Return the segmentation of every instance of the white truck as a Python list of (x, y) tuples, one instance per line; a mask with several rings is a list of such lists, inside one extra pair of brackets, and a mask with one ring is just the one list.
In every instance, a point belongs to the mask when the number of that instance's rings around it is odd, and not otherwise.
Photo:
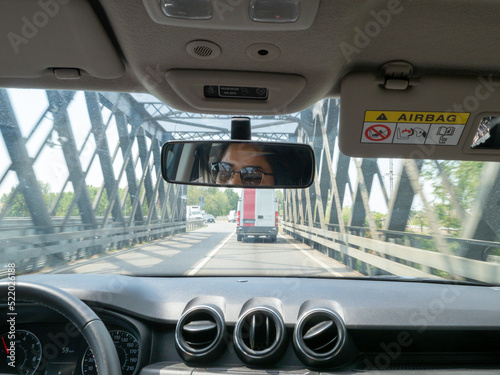
[(243, 189), (238, 205), (237, 214), (237, 240), (240, 241), (247, 237), (253, 236), (254, 238), (265, 237), (270, 238), (272, 242), (276, 242), (278, 231), (278, 200), (274, 189)]
[(186, 214), (187, 220), (203, 220), (204, 218), (204, 211), (202, 211), (200, 206), (196, 206), (192, 205), (194, 206), (186, 206)]

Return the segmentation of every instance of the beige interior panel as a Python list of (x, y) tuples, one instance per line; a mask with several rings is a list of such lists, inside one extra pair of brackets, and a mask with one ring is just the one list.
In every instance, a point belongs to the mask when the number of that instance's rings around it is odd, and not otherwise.
[[(282, 31), (259, 31), (206, 29), (160, 24), (152, 20), (142, 0), (91, 0), (100, 20), (107, 20), (109, 24), (108, 32), (118, 43), (120, 54), (116, 53), (111, 43), (87, 2), (82, 0), (44, 0), (40, 3), (55, 3), (61, 6), (55, 17), (49, 17), (46, 25), (37, 29), (36, 35), (20, 45), (16, 55), (7, 35), (11, 32), (22, 36), (23, 18), (33, 21), (33, 15), (41, 9), (38, 0), (4, 0), (0, 6), (0, 22), (2, 57), (0, 65), (0, 87), (20, 87), (149, 92), (172, 107), (189, 112), (201, 112), (180, 97), (165, 80), (165, 73), (172, 70), (216, 70), (290, 74), (304, 77), (307, 83), (303, 90), (282, 111), (297, 112), (312, 105), (322, 98), (340, 95), (340, 82), (346, 74), (353, 71), (377, 72), (381, 65), (390, 60), (405, 60), (410, 62), (418, 74), (438, 74), (452, 76), (497, 74), (500, 61), (496, 29), (500, 4), (497, 0), (454, 1), (452, 7), (449, 0), (391, 1), (383, 0), (320, 0), (317, 14), (311, 26), (304, 30)], [(195, 58), (187, 52), (186, 45), (195, 40), (206, 40), (217, 44), (221, 50), (220, 56), (210, 60)], [(279, 50), (274, 59), (258, 61), (247, 54), (248, 47), (264, 43), (271, 44)], [(86, 69), (79, 79), (58, 79), (46, 69), (52, 67)], [(243, 114), (231, 106), (224, 108), (217, 106), (203, 112), (208, 113)], [(273, 114), (273, 108), (266, 107), (261, 114)]]
[(123, 76), (125, 69), (120, 57), (103, 27), (88, 1), (84, 0), (45, 0), (41, 1), (27, 0), (3, 0), (0, 4), (0, 35), (0, 47), (2, 59), (0, 66), (0, 78), (29, 78), (40, 77), (55, 68), (75, 68), (85, 71), (88, 75), (98, 78), (111, 79)]
[(393, 90), (384, 88), (384, 80), (371, 73), (351, 73), (343, 79), (341, 89), (341, 100), (339, 146), (342, 152), (348, 156), (368, 158), (404, 158), (458, 160), (475, 160), (496, 161), (500, 160), (500, 150), (471, 149), (471, 145), (481, 119), (485, 116), (500, 116), (500, 81), (490, 76), (464, 77), (424, 76), (410, 81), (410, 87), (405, 90)]

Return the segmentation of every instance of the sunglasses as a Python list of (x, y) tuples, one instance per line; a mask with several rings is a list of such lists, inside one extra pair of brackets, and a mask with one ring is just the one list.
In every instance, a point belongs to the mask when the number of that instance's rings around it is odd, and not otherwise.
[(223, 162), (218, 163), (213, 163), (211, 167), (211, 174), (213, 179), (215, 180), (217, 184), (227, 184), (233, 177), (235, 173), (239, 174), (242, 185), (254, 186), (261, 185), (264, 175), (274, 176), (274, 174), (264, 172), (260, 167), (247, 166), (243, 168), (238, 171), (233, 170), (230, 164)]

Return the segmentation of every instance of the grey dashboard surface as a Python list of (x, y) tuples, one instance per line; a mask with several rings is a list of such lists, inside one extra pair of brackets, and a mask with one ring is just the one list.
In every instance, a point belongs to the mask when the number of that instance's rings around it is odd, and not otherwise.
[(243, 306), (250, 300), (257, 303), (271, 298), (282, 305), (283, 318), (286, 325), (295, 325), (302, 306), (328, 307), (336, 311), (344, 321), (347, 328), (423, 328), (435, 328), (446, 329), (455, 327), (466, 328), (499, 329), (500, 288), (490, 287), (395, 281), (297, 278), (199, 277), (155, 278), (112, 275), (30, 275), (19, 279), (60, 287), (91, 305), (98, 305), (156, 322), (175, 323), (181, 316), (186, 305), (194, 299), (209, 301), (213, 298), (222, 301), (226, 323), (231, 325), (237, 321)]
[[(269, 371), (263, 370), (243, 368), (217, 369), (205, 368), (197, 369), (189, 367), (183, 364), (175, 363), (160, 363), (146, 367), (142, 370), (140, 375), (170, 375), (174, 374), (179, 375), (214, 375), (224, 373), (224, 374), (245, 375), (269, 375)], [(384, 370), (362, 371), (358, 372), (354, 370), (348, 372), (353, 374), (358, 373), (365, 375), (378, 375), (386, 373), (392, 375), (406, 375), (417, 374), (426, 375), (430, 374), (437, 375), (467, 375), (471, 374), (478, 375), (489, 375), (498, 374), (498, 370), (463, 369), (422, 371), (411, 369), (406, 370)], [(337, 372), (325, 371), (318, 372), (305, 369), (301, 370), (285, 369), (272, 371), (273, 375), (324, 375), (346, 373), (341, 371)]]

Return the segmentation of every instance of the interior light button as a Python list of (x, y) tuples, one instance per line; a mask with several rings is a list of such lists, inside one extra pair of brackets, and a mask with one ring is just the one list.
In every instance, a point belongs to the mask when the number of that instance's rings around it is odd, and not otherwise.
[(300, 15), (300, 0), (251, 0), (250, 5), (250, 17), (252, 21), (259, 22), (288, 23), (292, 23), (297, 21)]
[(174, 18), (186, 19), (195, 20), (207, 20), (212, 18), (212, 0), (160, 0), (160, 5), (163, 12), (166, 16)]

